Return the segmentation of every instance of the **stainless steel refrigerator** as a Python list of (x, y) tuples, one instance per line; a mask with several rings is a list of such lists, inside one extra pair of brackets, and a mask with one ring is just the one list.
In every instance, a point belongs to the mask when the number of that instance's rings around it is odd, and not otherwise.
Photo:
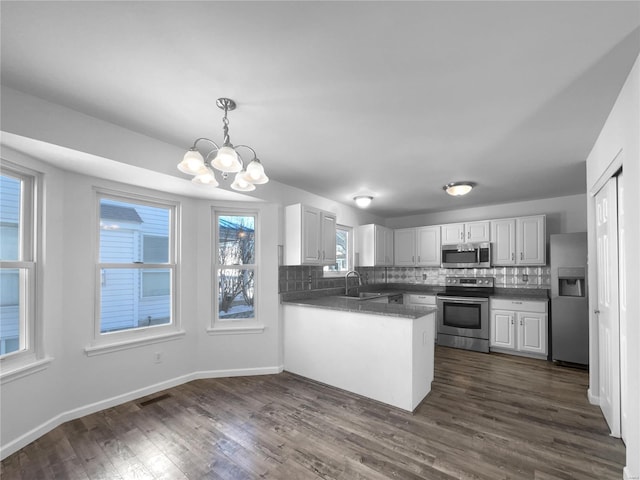
[(553, 361), (570, 364), (588, 365), (589, 357), (589, 326), (587, 284), (587, 232), (550, 235), (551, 291), (551, 355)]

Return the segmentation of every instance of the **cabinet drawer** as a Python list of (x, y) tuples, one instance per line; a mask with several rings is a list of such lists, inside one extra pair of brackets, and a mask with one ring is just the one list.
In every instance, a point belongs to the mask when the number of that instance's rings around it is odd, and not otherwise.
[(409, 304), (417, 304), (432, 305), (436, 305), (436, 295), (408, 294), (405, 295), (404, 303)]
[(497, 299), (491, 299), (490, 305), (492, 309), (501, 310), (507, 310), (523, 312), (543, 313), (547, 313), (547, 301), (543, 300), (519, 300)]

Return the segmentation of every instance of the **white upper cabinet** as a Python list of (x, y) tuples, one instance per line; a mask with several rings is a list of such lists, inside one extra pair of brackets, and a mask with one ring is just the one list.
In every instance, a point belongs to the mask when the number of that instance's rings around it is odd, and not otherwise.
[(286, 239), (285, 252), (285, 265), (329, 265), (335, 263), (336, 259), (336, 216), (329, 212), (300, 204), (296, 204), (285, 207), (285, 235)]
[(399, 266), (440, 266), (441, 249), (440, 234), (440, 226), (432, 226), (430, 227), (423, 227), (399, 229), (395, 230), (394, 235), (394, 265)]
[(526, 217), (495, 220), (491, 221), (492, 264), (496, 266), (525, 265), (546, 265), (546, 235), (545, 230), (546, 218), (544, 214)]
[(396, 229), (394, 232), (394, 265), (399, 266), (415, 266), (416, 260), (416, 237), (415, 228), (406, 228), (404, 229)]
[(357, 234), (359, 261), (359, 266), (388, 266), (393, 265), (393, 245), (394, 239), (393, 230), (380, 225), (370, 224), (359, 226)]
[(518, 256), (517, 261), (522, 265), (546, 265), (546, 235), (545, 231), (546, 217), (542, 215), (535, 216), (518, 218), (516, 225), (516, 247)]
[(430, 227), (420, 227), (416, 229), (416, 266), (440, 266), (441, 262), (441, 240), (440, 242), (441, 231), (439, 226), (434, 226)]
[(442, 245), (461, 243), (480, 242), (489, 242), (491, 237), (490, 222), (488, 221), (478, 221), (476, 222), (472, 222), (441, 225), (442, 239)]

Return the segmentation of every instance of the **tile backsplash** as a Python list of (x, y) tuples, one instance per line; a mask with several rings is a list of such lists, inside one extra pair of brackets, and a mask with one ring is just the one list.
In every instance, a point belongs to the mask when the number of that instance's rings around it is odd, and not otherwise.
[[(412, 284), (430, 286), (444, 286), (446, 276), (489, 277), (495, 277), (495, 288), (550, 289), (550, 266), (542, 267), (498, 267), (478, 269), (448, 269), (433, 267), (357, 267), (356, 269), (361, 275), (363, 284)], [(324, 276), (323, 267), (319, 266), (279, 266), (279, 293), (345, 287), (344, 276)], [(349, 280), (350, 284), (357, 285), (357, 279), (352, 276)]]

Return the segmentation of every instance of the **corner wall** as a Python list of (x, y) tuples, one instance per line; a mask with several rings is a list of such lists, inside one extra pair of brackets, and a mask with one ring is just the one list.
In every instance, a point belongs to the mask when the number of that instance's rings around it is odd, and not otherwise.
[[(626, 275), (624, 279), (628, 295), (620, 297), (622, 302), (626, 302), (627, 330), (627, 351), (626, 358), (628, 369), (626, 377), (621, 379), (627, 386), (627, 420), (623, 426), (627, 451), (627, 462), (624, 472), (624, 480), (640, 479), (640, 403), (640, 376), (638, 372), (640, 361), (640, 320), (640, 279), (637, 274), (640, 269), (640, 252), (637, 247), (640, 243), (640, 191), (637, 187), (640, 183), (640, 57), (638, 57), (600, 134), (587, 160), (587, 190), (594, 196), (603, 180), (613, 175), (618, 168), (622, 166), (626, 186), (623, 201), (626, 207), (625, 242)], [(599, 392), (598, 336), (598, 319), (592, 314), (590, 320), (590, 392)], [(588, 203), (588, 214), (589, 254), (590, 264), (594, 265), (596, 257), (595, 201), (590, 195)], [(590, 291), (590, 313), (597, 307), (595, 293)], [(597, 278), (592, 267), (589, 271), (589, 284), (595, 287)]]

